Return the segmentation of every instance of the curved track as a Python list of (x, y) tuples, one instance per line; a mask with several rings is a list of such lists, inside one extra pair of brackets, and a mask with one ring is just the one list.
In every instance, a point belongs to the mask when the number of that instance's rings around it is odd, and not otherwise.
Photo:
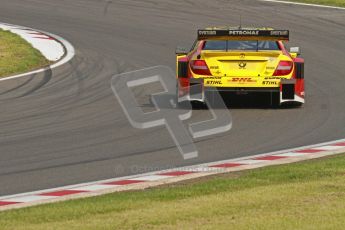
[[(343, 69), (345, 61), (345, 11), (266, 3), (249, 0), (229, 1), (170, 1), (166, 0), (128, 1), (75, 0), (71, 1), (39, 0), (29, 0), (24, 3), (20, 0), (0, 0), (0, 21), (41, 29), (57, 34), (69, 40), (76, 47), (76, 56), (71, 63), (44, 74), (0, 83), (0, 184), (0, 195), (5, 195), (138, 173), (172, 167), (232, 158), (344, 138), (345, 110), (345, 78)], [(110, 78), (116, 73), (158, 65), (167, 65), (174, 68), (174, 50), (177, 44), (188, 44), (195, 38), (195, 29), (209, 25), (238, 24), (241, 13), (243, 24), (256, 26), (269, 25), (278, 28), (289, 28), (292, 33), (292, 44), (301, 46), (306, 60), (307, 102), (303, 108), (274, 110), (257, 107), (230, 108), (233, 116), (233, 129), (224, 135), (200, 140), (196, 143), (200, 157), (184, 162), (165, 128), (138, 130), (131, 127), (110, 88)], [(195, 111), (193, 120), (197, 120), (207, 116), (207, 111)], [(137, 93), (143, 95), (148, 92), (140, 88)]]

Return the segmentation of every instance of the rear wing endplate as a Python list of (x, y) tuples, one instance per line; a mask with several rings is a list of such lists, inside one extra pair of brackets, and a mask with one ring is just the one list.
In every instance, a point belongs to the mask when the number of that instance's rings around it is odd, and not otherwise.
[(289, 39), (289, 30), (242, 30), (244, 29), (238, 30), (211, 30), (205, 29), (207, 30), (198, 30), (198, 40), (261, 40), (284, 41), (288, 41)]

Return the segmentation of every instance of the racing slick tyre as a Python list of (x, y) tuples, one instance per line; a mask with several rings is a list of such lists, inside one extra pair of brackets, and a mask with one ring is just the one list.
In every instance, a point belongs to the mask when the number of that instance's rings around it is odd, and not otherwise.
[(176, 84), (176, 88), (175, 97), (176, 108), (185, 108), (187, 107), (187, 103), (189, 102), (185, 101), (179, 102), (179, 92), (178, 94), (179, 90), (179, 84)]
[(205, 102), (195, 101), (191, 101), (192, 109), (203, 110), (201, 109), (206, 109), (207, 107), (207, 106)]
[(272, 108), (279, 108), (280, 106), (280, 93), (274, 92), (270, 94), (270, 104)]
[(179, 91), (179, 87), (177, 83), (176, 88), (175, 97), (176, 107), (177, 108), (187, 108), (189, 103), (192, 107), (192, 109), (203, 109), (207, 108), (207, 106), (205, 102), (197, 101), (185, 101), (179, 102), (179, 97), (178, 93)]

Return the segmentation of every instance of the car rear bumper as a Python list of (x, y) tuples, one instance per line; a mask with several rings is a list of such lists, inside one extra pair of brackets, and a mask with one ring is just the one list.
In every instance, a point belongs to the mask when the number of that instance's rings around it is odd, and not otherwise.
[(204, 102), (207, 95), (213, 92), (219, 92), (220, 94), (229, 93), (243, 94), (260, 93), (276, 93), (276, 96), (279, 97), (279, 104), (292, 103), (297, 103), (304, 104), (304, 81), (296, 79), (282, 79), (278, 87), (212, 87), (204, 86), (203, 79), (195, 79), (191, 78), (188, 83), (184, 82), (184, 87), (180, 86), (178, 91), (179, 95), (178, 100), (179, 102), (187, 100), (190, 101), (199, 101)]
[(204, 87), (205, 92), (206, 91), (210, 91), (227, 92), (246, 92), (250, 93), (267, 92), (278, 92), (280, 91), (280, 87)]

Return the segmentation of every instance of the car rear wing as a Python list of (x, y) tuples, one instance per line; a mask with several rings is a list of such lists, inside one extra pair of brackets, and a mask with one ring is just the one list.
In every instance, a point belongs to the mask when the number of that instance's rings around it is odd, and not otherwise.
[(247, 30), (243, 29), (235, 30), (212, 30), (207, 29), (203, 30), (198, 30), (198, 40), (260, 40), (283, 41), (288, 41), (289, 39), (289, 30)]

